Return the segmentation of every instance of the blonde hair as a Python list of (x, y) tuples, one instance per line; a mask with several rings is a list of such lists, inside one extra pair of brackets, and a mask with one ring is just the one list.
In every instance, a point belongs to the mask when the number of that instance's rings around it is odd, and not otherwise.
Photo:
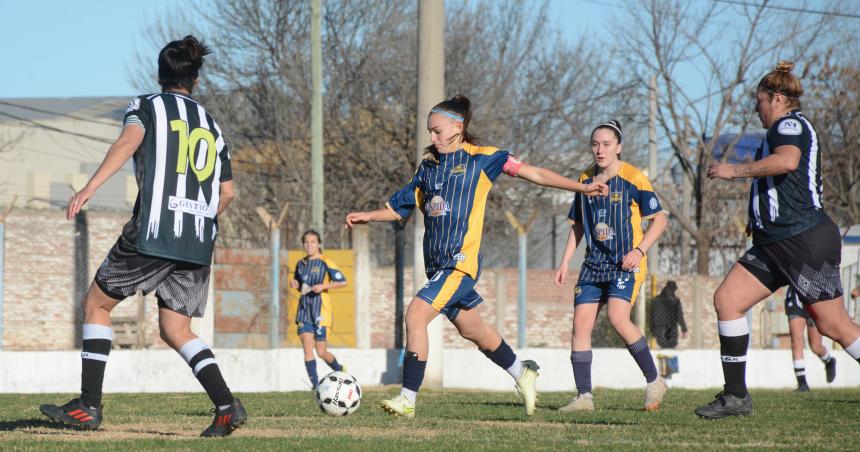
[(780, 60), (773, 71), (765, 75), (760, 81), (758, 85), (758, 91), (767, 92), (771, 98), (776, 94), (780, 94), (786, 97), (788, 100), (789, 107), (800, 107), (800, 98), (803, 93), (803, 89), (798, 78), (794, 76), (791, 72), (795, 65), (793, 62)]

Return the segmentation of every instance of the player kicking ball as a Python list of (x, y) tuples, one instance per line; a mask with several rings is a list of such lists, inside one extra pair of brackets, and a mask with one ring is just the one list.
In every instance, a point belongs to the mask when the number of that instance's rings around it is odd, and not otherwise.
[(83, 331), (81, 396), (63, 405), (41, 405), (40, 411), (55, 422), (86, 430), (97, 430), (102, 422), (102, 385), (112, 342), (111, 311), (119, 302), (141, 290), (146, 294), (154, 290), (158, 300), (160, 333), (162, 340), (181, 355), (215, 406), (213, 423), (200, 435), (206, 437), (227, 436), (247, 421), (247, 414), (240, 400), (233, 396), (224, 379), (211, 349), (189, 329), (192, 317), (202, 317), (206, 306), (211, 259), (218, 228), (217, 216), (225, 210), (235, 195), (229, 153), (219, 126), (200, 104), (190, 97), (209, 48), (192, 36), (172, 42), (161, 50), (158, 60), (158, 74), (162, 92), (133, 99), (126, 113), (121, 134), (108, 151), (103, 162), (84, 188), (70, 198), (66, 216), (70, 221), (104, 183), (132, 157), (139, 191), (131, 219), (99, 269), (86, 297)]
[(426, 155), (411, 180), (388, 200), (386, 208), (368, 212), (352, 212), (345, 217), (347, 227), (362, 223), (406, 220), (416, 206), (423, 210), (425, 227), (424, 244), (424, 263), (429, 280), (411, 301), (406, 314), (407, 350), (403, 366), (402, 387), (400, 395), (380, 403), (388, 414), (410, 418), (415, 416), (416, 397), (423, 380), (428, 357), (428, 324), (439, 314), (445, 315), (454, 325), (462, 337), (475, 343), (490, 360), (510, 374), (524, 402), (527, 416), (534, 413), (536, 401), (535, 381), (538, 374), (538, 365), (532, 360), (521, 361), (496, 330), (485, 322), (475, 308), (483, 301), (474, 288), (481, 272), (480, 246), (488, 194), (498, 176), (502, 173), (527, 180), (536, 184), (594, 195), (607, 193), (606, 184), (582, 184), (545, 169), (528, 165), (513, 158), (509, 152), (492, 147), (480, 147), (467, 130), (471, 117), (471, 103), (465, 96), (457, 96), (436, 105), (428, 116), (427, 125), (432, 145), (426, 149)]

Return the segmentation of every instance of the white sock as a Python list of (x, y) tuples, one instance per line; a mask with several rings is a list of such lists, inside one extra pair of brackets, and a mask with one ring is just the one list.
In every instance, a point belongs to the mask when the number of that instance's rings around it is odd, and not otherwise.
[(825, 354), (821, 356), (819, 356), (820, 360), (825, 364), (829, 362), (831, 358), (830, 350), (826, 348), (825, 349)]
[(795, 375), (798, 376), (804, 376), (805, 374), (805, 360), (801, 359), (802, 360), (796, 360), (793, 362), (793, 366), (795, 371)]
[(407, 398), (411, 403), (415, 404), (417, 395), (417, 392), (411, 390), (404, 387), (402, 387), (401, 390), (401, 395)]
[(522, 362), (516, 359), (512, 365), (505, 370), (516, 380), (521, 376), (523, 371), (523, 367)]
[(845, 348), (845, 350), (852, 358), (856, 359), (860, 359), (860, 337), (858, 337), (852, 344)]

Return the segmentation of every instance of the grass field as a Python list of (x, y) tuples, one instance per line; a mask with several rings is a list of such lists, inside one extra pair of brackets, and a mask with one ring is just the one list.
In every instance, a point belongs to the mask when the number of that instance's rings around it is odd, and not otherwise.
[(800, 396), (787, 391), (753, 391), (756, 412), (752, 416), (714, 421), (699, 420), (692, 413), (695, 406), (712, 398), (714, 391), (671, 390), (659, 413), (641, 412), (642, 391), (595, 390), (596, 412), (569, 414), (554, 411), (569, 400), (570, 394), (554, 393), (540, 394), (538, 412), (528, 420), (513, 393), (464, 392), (421, 390), (416, 420), (392, 419), (377, 407), (379, 399), (398, 391), (394, 388), (366, 390), (360, 411), (348, 418), (335, 418), (322, 415), (314, 404), (311, 393), (259, 393), (239, 394), (249, 411), (249, 423), (227, 439), (201, 439), (196, 436), (211, 422), (207, 400), (204, 394), (109, 394), (104, 398), (106, 419), (99, 432), (82, 432), (52, 427), (37, 410), (40, 403), (65, 403), (71, 395), (44, 394), (32, 395), (1, 394), (0, 404), (0, 450), (23, 449), (127, 450), (132, 449), (208, 449), (395, 450), (400, 449), (471, 450), (527, 450), (590, 447), (613, 449), (748, 448), (857, 449), (860, 442), (860, 390), (817, 390)]

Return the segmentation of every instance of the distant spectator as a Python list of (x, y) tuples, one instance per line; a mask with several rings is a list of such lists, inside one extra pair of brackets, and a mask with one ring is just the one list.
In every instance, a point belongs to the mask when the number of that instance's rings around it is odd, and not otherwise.
[(676, 295), (677, 285), (674, 281), (670, 280), (666, 284), (659, 295), (651, 301), (651, 307), (649, 323), (651, 333), (661, 348), (673, 348), (677, 346), (678, 342), (678, 326), (680, 325), (682, 331), (683, 337), (686, 337), (687, 329), (680, 300)]

